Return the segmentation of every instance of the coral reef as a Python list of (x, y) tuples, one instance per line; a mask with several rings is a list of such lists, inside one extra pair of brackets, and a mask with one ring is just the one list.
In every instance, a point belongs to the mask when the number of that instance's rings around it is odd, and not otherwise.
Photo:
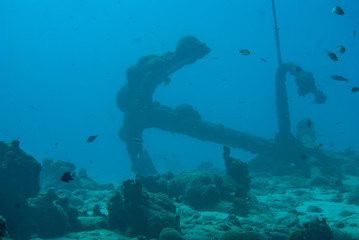
[[(76, 183), (72, 184), (67, 184), (60, 181), (63, 171), (72, 170), (76, 168), (70, 163), (61, 161), (55, 162), (51, 160), (45, 160), (44, 168), (46, 172), (42, 172), (43, 180), (49, 180), (44, 185), (47, 191), (40, 191), (40, 184), (39, 184), (41, 165), (32, 157), (24, 153), (19, 147), (19, 141), (15, 140), (8, 144), (0, 142), (0, 213), (7, 221), (7, 230), (10, 236), (15, 239), (29, 239), (31, 234), (38, 234), (39, 237), (45, 238), (60, 237), (70, 231), (76, 231), (84, 228), (78, 220), (79, 215), (78, 210), (69, 203), (69, 199), (74, 196), (64, 190), (67, 187), (75, 192), (76, 187), (94, 190), (102, 189), (100, 190), (113, 189), (113, 185), (108, 185), (100, 184), (87, 177), (86, 171), (80, 170)], [(51, 184), (60, 189), (62, 188), (60, 197), (54, 188), (50, 188)]]
[[(242, 216), (247, 216), (249, 208), (245, 196), (247, 196), (248, 190), (248, 185), (243, 192), (243, 187), (232, 179), (210, 172), (197, 170), (191, 172), (183, 173), (174, 177), (171, 174), (167, 181), (165, 177), (158, 176), (156, 174), (154, 179), (149, 176), (144, 177), (140, 175), (138, 177), (146, 182), (146, 186), (155, 186), (159, 182), (163, 183), (161, 188), (156, 188), (155, 191), (167, 194), (172, 198), (182, 201), (190, 206), (194, 209), (200, 211), (219, 211), (236, 214)], [(149, 187), (150, 191), (154, 189), (153, 187)], [(168, 189), (163, 190), (165, 185)], [(246, 174), (244, 178), (249, 177)]]
[[(342, 239), (355, 240), (359, 233), (357, 228), (359, 220), (357, 213), (357, 192), (356, 177), (351, 176), (351, 180), (346, 179), (342, 182), (333, 178), (324, 178), (327, 182), (323, 185), (320, 179), (322, 173), (326, 175), (333, 174), (332, 170), (325, 168), (319, 161), (312, 157), (307, 160), (313, 179), (304, 178), (299, 176), (274, 176), (267, 173), (253, 173), (249, 179), (247, 165), (230, 156), (230, 149), (224, 146), (223, 157), (225, 163), (226, 171), (215, 169), (207, 163), (202, 165), (202, 170), (184, 173), (176, 176), (171, 173), (148, 175), (137, 175), (135, 180), (126, 180), (119, 189), (111, 190), (104, 185), (92, 184), (84, 170), (80, 170), (77, 179), (68, 184), (56, 185), (55, 177), (53, 182), (56, 187), (34, 193), (24, 199), (23, 189), (1, 189), (3, 198), (23, 199), (21, 204), (5, 202), (0, 206), (1, 214), (4, 218), (0, 217), (0, 239), (10, 237), (19, 240), (29, 239), (32, 233), (41, 238), (65, 237), (73, 239), (86, 238), (95, 240), (100, 238), (113, 239), (158, 239), (165, 240), (226, 239), (259, 240), (265, 239), (276, 240), (310, 240), (319, 239), (323, 240)], [(5, 172), (4, 153), (12, 148), (18, 148), (18, 141), (11, 144), (0, 144), (1, 152), (1, 171)], [(19, 150), (19, 154), (6, 159), (8, 165), (11, 160), (29, 157)], [(71, 163), (49, 161), (47, 166), (71, 166)], [(330, 220), (331, 228), (325, 219), (320, 220), (314, 218), (319, 214)], [(3, 213), (7, 213), (16, 228), (10, 229), (10, 222)], [(345, 161), (355, 164), (350, 154)], [(49, 173), (59, 174), (54, 167)], [(2, 186), (7, 186), (7, 179), (3, 179)], [(114, 233), (118, 229), (124, 236)], [(66, 187), (73, 184), (79, 188)], [(4, 210), (4, 206), (13, 207)], [(35, 186), (40, 185), (35, 180)], [(345, 190), (352, 189), (352, 193)], [(307, 222), (309, 218), (315, 220)], [(323, 170), (317, 173), (318, 168)], [(35, 189), (33, 185), (30, 189)], [(302, 227), (298, 228), (303, 223)]]
[(170, 227), (179, 230), (179, 219), (177, 215), (175, 206), (166, 195), (159, 193), (156, 194), (148, 192), (143, 188), (139, 179), (134, 180), (126, 180), (122, 185), (122, 191), (123, 195), (121, 195), (119, 191), (115, 191), (110, 198), (107, 207), (109, 215), (110, 224), (114, 227), (120, 230), (128, 236), (132, 236), (142, 235), (147, 237), (158, 238), (159, 235), (162, 229), (166, 227)]
[(28, 204), (26, 200), (31, 197), (35, 197), (40, 190), (39, 177), (41, 166), (34, 158), (26, 154), (20, 149), (18, 140), (14, 140), (9, 144), (0, 141), (0, 213), (7, 221), (7, 229), (11, 237), (17, 239), (27, 239), (35, 230), (32, 218), (33, 213), (31, 208)]

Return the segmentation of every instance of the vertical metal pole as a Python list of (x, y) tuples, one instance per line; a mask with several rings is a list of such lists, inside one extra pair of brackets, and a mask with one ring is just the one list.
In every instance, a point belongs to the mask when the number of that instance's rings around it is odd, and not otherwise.
[(277, 53), (278, 59), (278, 63), (280, 67), (282, 64), (282, 60), (280, 47), (279, 32), (279, 28), (278, 28), (276, 15), (275, 4), (274, 0), (272, 0), (272, 7), (274, 19), (274, 28), (276, 40)]
[(289, 70), (287, 65), (283, 65), (282, 60), (280, 47), (279, 32), (276, 15), (275, 2), (276, 1), (272, 0), (272, 7), (274, 19), (274, 30), (275, 34), (278, 62), (279, 66), (276, 75), (276, 102), (278, 123), (279, 131), (276, 137), (276, 141), (283, 143), (287, 142), (291, 139), (290, 126), (290, 119), (288, 99), (286, 88), (286, 74)]

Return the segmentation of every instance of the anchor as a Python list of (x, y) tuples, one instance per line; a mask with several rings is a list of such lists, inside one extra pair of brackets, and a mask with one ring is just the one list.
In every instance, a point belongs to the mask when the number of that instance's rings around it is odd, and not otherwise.
[(246, 133), (227, 128), (220, 124), (215, 124), (203, 121), (199, 113), (194, 110), (190, 105), (184, 104), (177, 107), (173, 110), (169, 107), (152, 101), (152, 95), (157, 87), (163, 83), (167, 85), (170, 81), (169, 75), (186, 65), (192, 64), (210, 52), (210, 49), (203, 43), (193, 36), (186, 36), (179, 40), (175, 52), (167, 52), (161, 56), (153, 55), (142, 57), (137, 64), (129, 68), (126, 73), (127, 78), (127, 82), (119, 91), (117, 95), (117, 105), (124, 113), (124, 120), (119, 134), (121, 139), (125, 142), (132, 165), (131, 170), (138, 173), (145, 174), (152, 174), (157, 172), (154, 167), (147, 151), (143, 149), (142, 136), (143, 131), (148, 128), (156, 128), (175, 133), (181, 133), (191, 137), (205, 141), (209, 141), (234, 147), (243, 149), (253, 153), (259, 153), (270, 149), (272, 141)]
[[(136, 64), (128, 68), (126, 72), (127, 83), (118, 91), (116, 102), (119, 109), (124, 112), (123, 124), (120, 129), (119, 136), (126, 145), (131, 163), (131, 171), (145, 175), (157, 173), (149, 154), (143, 147), (142, 133), (146, 129), (155, 128), (174, 133), (180, 133), (199, 140), (212, 142), (244, 150), (259, 155), (249, 162), (249, 166), (254, 169), (270, 171), (280, 174), (289, 173), (294, 169), (290, 166), (295, 164), (296, 170), (303, 169), (311, 173), (321, 173), (320, 166), (338, 161), (335, 157), (329, 155), (319, 149), (315, 144), (301, 141), (304, 135), (306, 140), (315, 138), (312, 124), (299, 123), (299, 128), (297, 136), (301, 136), (301, 140), (297, 138), (290, 132), (290, 120), (288, 100), (286, 88), (286, 74), (292, 75), (298, 88), (298, 94), (303, 97), (309, 94), (314, 96), (313, 103), (322, 104), (327, 100), (325, 94), (316, 87), (314, 78), (312, 73), (304, 71), (301, 67), (291, 63), (282, 63), (280, 50), (278, 28), (276, 19), (274, 1), (272, 0), (275, 25), (275, 32), (279, 67), (276, 73), (276, 105), (279, 130), (274, 140), (265, 138), (241, 131), (229, 128), (221, 124), (215, 124), (202, 120), (201, 115), (191, 106), (187, 104), (180, 105), (173, 109), (152, 99), (152, 95), (160, 84), (169, 84), (171, 80), (169, 76), (183, 67), (194, 63), (210, 53), (210, 48), (193, 36), (186, 36), (180, 39), (174, 52), (167, 52), (160, 56), (156, 55), (150, 55), (140, 58)], [(311, 161), (304, 161), (299, 156), (310, 156)]]

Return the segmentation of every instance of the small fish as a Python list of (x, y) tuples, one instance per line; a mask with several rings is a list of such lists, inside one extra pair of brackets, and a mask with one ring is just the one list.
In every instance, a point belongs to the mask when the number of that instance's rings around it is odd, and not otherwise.
[(133, 140), (134, 142), (139, 144), (144, 142), (143, 139), (139, 138), (133, 138)]
[(300, 157), (301, 160), (306, 160), (307, 158), (306, 154), (301, 154)]
[(61, 178), (61, 181), (68, 183), (69, 181), (73, 181), (75, 176), (75, 172), (71, 173), (72, 172), (65, 172)]
[(89, 136), (87, 140), (87, 143), (90, 143), (94, 141), (98, 136), (99, 135), (92, 135), (94, 136)]
[(356, 30), (353, 30), (353, 38), (357, 37), (356, 36)]
[(336, 54), (332, 52), (329, 52), (328, 55), (333, 61), (338, 61), (338, 58)]
[(338, 81), (348, 81), (348, 79), (342, 76), (338, 75), (332, 75), (331, 78)]
[(358, 92), (359, 91), (359, 87), (353, 87), (351, 91), (354, 93), (354, 92)]
[(345, 47), (342, 45), (341, 44), (338, 48), (338, 52), (342, 54), (346, 51)]
[(344, 11), (343, 10), (340, 6), (337, 6), (332, 9), (332, 13), (339, 15), (344, 15)]
[(268, 63), (268, 61), (262, 57), (260, 57), (260, 61), (261, 60), (266, 63)]
[(250, 51), (246, 49), (238, 49), (239, 53), (241, 53), (241, 54), (246, 56), (250, 54)]
[(322, 142), (321, 144), (320, 142), (318, 145), (319, 148), (323, 146)]

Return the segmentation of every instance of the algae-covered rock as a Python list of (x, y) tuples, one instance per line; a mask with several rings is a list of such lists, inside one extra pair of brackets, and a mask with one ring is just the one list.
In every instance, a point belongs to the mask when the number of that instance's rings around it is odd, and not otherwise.
[(232, 230), (225, 232), (220, 238), (220, 240), (265, 240), (264, 236), (259, 233), (255, 232), (240, 232), (236, 230)]
[(102, 216), (87, 216), (85, 217), (80, 217), (78, 218), (80, 225), (81, 230), (84, 231), (92, 231), (98, 229), (110, 229), (109, 223), (108, 222), (106, 218)]
[(317, 219), (306, 223), (304, 225), (304, 229), (295, 230), (290, 234), (289, 239), (290, 240), (329, 240), (333, 239), (333, 233), (331, 229), (324, 218), (321, 220)]
[(210, 173), (203, 171), (193, 171), (195, 172), (184, 173), (171, 180), (168, 185), (168, 192), (171, 197), (178, 197), (183, 195), (186, 203), (196, 210), (213, 210), (214, 206), (219, 203), (221, 198), (220, 194), (220, 190), (218, 188), (216, 179), (215, 174)]
[(324, 218), (321, 220), (317, 219), (306, 224), (305, 223), (306, 232), (305, 230), (306, 236), (306, 240), (319, 240), (317, 239), (324, 240), (330, 240), (333, 238), (333, 234), (331, 229)]
[[(36, 196), (40, 189), (39, 181), (39, 177), (41, 166), (33, 157), (28, 155), (22, 151), (19, 147), (19, 140), (14, 140), (11, 144), (7, 144), (3, 142), (0, 142), (0, 195), (5, 196), (12, 199), (6, 199), (7, 201), (12, 200), (14, 203), (18, 200), (22, 200), (27, 198)], [(3, 200), (5, 201), (4, 197), (0, 201)], [(12, 190), (16, 189), (16, 191)]]
[(249, 191), (250, 187), (250, 181), (248, 169), (248, 164), (232, 157), (230, 155), (230, 148), (226, 146), (223, 146), (223, 156), (225, 163), (226, 170), (226, 174), (232, 179), (233, 179), (236, 184), (236, 187), (235, 196), (240, 197), (246, 197)]
[(70, 228), (67, 214), (63, 208), (55, 202), (58, 198), (58, 197), (54, 189), (50, 189), (50, 190), (46, 192), (42, 192), (35, 198), (29, 199), (31, 206), (34, 210), (34, 216), (32, 216), (36, 223), (37, 234), (42, 238), (51, 238), (63, 236)]
[(170, 228), (165, 228), (163, 229), (162, 229), (160, 233), (159, 240), (182, 240), (182, 236), (181, 235), (176, 229)]
[(348, 196), (346, 200), (346, 204), (351, 204), (359, 206), (359, 186), (358, 186), (352, 190), (348, 195)]
[(38, 230), (37, 232), (40, 238), (53, 238), (63, 236), (69, 230), (69, 226), (67, 216), (64, 210), (59, 206), (55, 204), (53, 205), (49, 205), (43, 208), (42, 207), (42, 211), (38, 213)]
[(179, 229), (179, 219), (176, 213), (176, 207), (167, 196), (161, 193), (151, 193), (146, 191), (143, 187), (139, 179), (134, 180), (127, 180), (123, 183), (122, 188), (123, 196), (117, 191), (113, 192), (108, 203), (107, 208), (110, 219), (110, 224), (124, 233), (128, 236), (133, 237), (139, 235), (145, 236), (151, 238), (157, 238), (163, 228), (168, 227)]
[(31, 197), (35, 197), (38, 193), (40, 189), (39, 178), (41, 166), (33, 157), (28, 155), (20, 149), (20, 143), (17, 139), (8, 144), (0, 141), (0, 213), (7, 221), (7, 230), (11, 238), (18, 239), (27, 239), (31, 234), (35, 232), (33, 217), (33, 209), (27, 204), (27, 199)]
[(168, 172), (162, 175), (158, 174), (149, 175), (145, 175), (137, 174), (135, 178), (140, 179), (143, 186), (147, 190), (152, 193), (159, 193), (159, 192), (167, 194), (168, 193), (167, 188), (168, 190), (168, 181), (174, 178), (175, 177), (172, 173)]
[(0, 217), (0, 239), (2, 239), (8, 237), (7, 226), (6, 220), (1, 216)]

